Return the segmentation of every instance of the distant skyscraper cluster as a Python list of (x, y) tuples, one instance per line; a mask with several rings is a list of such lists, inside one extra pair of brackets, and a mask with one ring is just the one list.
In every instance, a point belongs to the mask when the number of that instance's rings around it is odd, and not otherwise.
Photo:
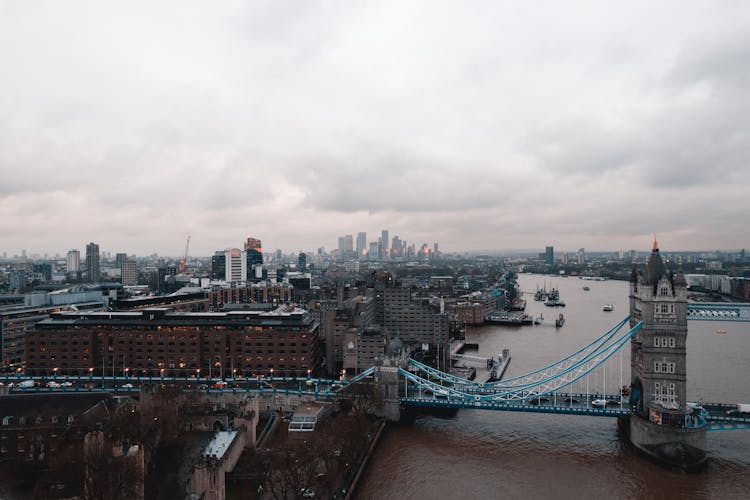
[(339, 260), (397, 260), (418, 258), (423, 259), (432, 258), (439, 255), (438, 243), (434, 243), (431, 250), (426, 242), (418, 247), (414, 243), (408, 244), (397, 235), (390, 239), (389, 230), (383, 229), (376, 241), (372, 241), (368, 244), (366, 232), (358, 232), (356, 238), (356, 247), (353, 235), (343, 235), (338, 238), (337, 256)]

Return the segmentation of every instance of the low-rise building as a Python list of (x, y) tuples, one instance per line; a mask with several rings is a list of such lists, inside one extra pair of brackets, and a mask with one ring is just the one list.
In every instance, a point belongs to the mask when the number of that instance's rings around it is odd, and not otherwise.
[(146, 309), (141, 311), (88, 313), (84, 312), (59, 313), (46, 320), (39, 322), (27, 338), (26, 373), (32, 375), (86, 375), (113, 374), (117, 376), (218, 377), (246, 376), (274, 373), (278, 375), (301, 376), (318, 367), (321, 362), (319, 325), (307, 311), (290, 306), (283, 306), (271, 311), (240, 311), (213, 313), (179, 313), (161, 309)]

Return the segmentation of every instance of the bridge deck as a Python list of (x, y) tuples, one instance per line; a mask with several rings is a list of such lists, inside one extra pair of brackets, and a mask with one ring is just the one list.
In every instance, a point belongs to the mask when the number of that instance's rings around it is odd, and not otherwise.
[[(581, 415), (613, 417), (627, 416), (630, 412), (626, 399), (621, 400), (619, 395), (596, 396), (577, 393), (561, 393), (554, 395), (549, 395), (524, 401), (510, 402), (477, 401), (470, 398), (444, 397), (429, 395), (401, 397), (401, 402), (406, 405), (451, 408), (463, 408), (486, 409), (505, 411)], [(609, 401), (606, 406), (595, 406), (590, 403), (598, 399)]]

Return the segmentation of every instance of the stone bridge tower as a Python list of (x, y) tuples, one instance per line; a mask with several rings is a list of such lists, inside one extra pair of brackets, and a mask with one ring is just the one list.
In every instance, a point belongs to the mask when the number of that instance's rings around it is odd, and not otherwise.
[(655, 241), (645, 272), (639, 272), (634, 267), (630, 281), (630, 323), (631, 327), (642, 321), (642, 327), (631, 340), (631, 415), (626, 429), (634, 446), (647, 455), (663, 463), (684, 468), (694, 468), (705, 463), (706, 432), (704, 423), (687, 404), (686, 393), (687, 286), (684, 276), (680, 270), (675, 274), (668, 272), (659, 252), (658, 245)]
[(391, 421), (398, 421), (400, 418), (400, 401), (399, 368), (405, 367), (408, 356), (407, 351), (404, 347), (400, 339), (396, 338), (389, 341), (385, 348), (383, 357), (376, 359), (373, 376), (376, 385), (382, 396), (379, 407), (375, 408), (376, 415)]

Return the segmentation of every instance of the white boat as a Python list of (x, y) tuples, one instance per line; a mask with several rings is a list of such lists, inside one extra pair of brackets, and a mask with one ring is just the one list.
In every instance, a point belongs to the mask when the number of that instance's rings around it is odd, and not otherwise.
[(612, 304), (605, 304), (603, 307), (603, 311), (608, 312), (609, 312), (613, 311), (614, 307)]

